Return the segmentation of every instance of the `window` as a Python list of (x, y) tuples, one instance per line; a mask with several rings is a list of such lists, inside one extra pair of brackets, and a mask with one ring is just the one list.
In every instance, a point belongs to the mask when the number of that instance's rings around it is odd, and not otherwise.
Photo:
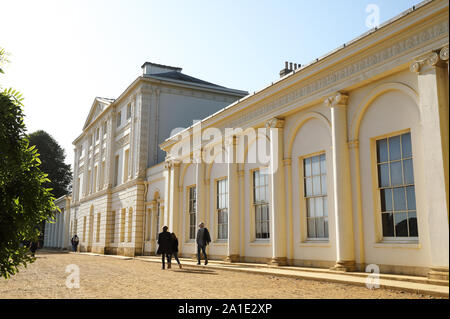
[(83, 241), (85, 242), (87, 241), (86, 236), (86, 228), (87, 218), (85, 215), (83, 218)]
[(126, 118), (127, 120), (131, 118), (131, 104), (130, 102), (127, 106), (127, 111)]
[(95, 140), (96, 142), (99, 141), (100, 133), (100, 128), (97, 128), (95, 132)]
[(269, 208), (268, 175), (266, 170), (258, 170), (253, 172), (253, 202), (255, 214), (255, 239), (265, 239), (270, 238), (269, 221), (270, 221), (269, 214)]
[(326, 158), (324, 153), (319, 155), (303, 159), (304, 177), (304, 197), (306, 202), (307, 222), (307, 235), (308, 239), (327, 238), (329, 237), (328, 230), (328, 216), (327, 193), (326, 170)]
[(217, 180), (217, 205), (218, 237), (219, 240), (224, 239), (228, 239), (228, 199), (228, 179)]
[(118, 112), (116, 119), (117, 123), (116, 121), (116, 126), (117, 128), (120, 127), (121, 123), (121, 112)]
[(133, 212), (132, 208), (129, 208), (128, 219), (128, 242), (131, 242), (132, 240), (132, 228), (133, 216)]
[(97, 216), (96, 238), (96, 242), (99, 242), (100, 240), (100, 231), (101, 217), (101, 213), (98, 213)]
[(157, 205), (156, 218), (156, 238), (157, 240), (160, 232), (161, 232), (160, 227), (160, 204), (158, 201)]
[(123, 179), (125, 183), (128, 179), (128, 174), (129, 166), (128, 168), (129, 162), (129, 150), (128, 148), (125, 152), (124, 161), (124, 166)]
[(196, 229), (196, 188), (195, 186), (188, 188), (189, 196), (189, 225), (189, 239), (195, 239), (196, 235), (195, 231)]
[(107, 122), (105, 122), (107, 121), (103, 122), (102, 127), (102, 133), (104, 137), (105, 137), (105, 136), (107, 133)]
[(94, 168), (93, 184), (93, 192), (94, 194), (97, 190), (97, 177), (98, 171), (98, 167), (97, 164)]
[(91, 192), (91, 170), (88, 170), (87, 183), (87, 189), (86, 194), (90, 194)]
[(101, 165), (100, 178), (100, 182), (99, 189), (103, 189), (105, 182), (105, 169), (106, 165), (105, 161), (102, 161)]
[(114, 211), (112, 211), (111, 216), (111, 235), (110, 242), (113, 243), (115, 242), (115, 232), (116, 216), (116, 212)]
[(125, 240), (125, 223), (126, 213), (126, 209), (122, 209), (121, 213), (120, 228), (120, 242), (124, 242)]
[(115, 163), (114, 170), (115, 168), (114, 181), (114, 186), (117, 186), (118, 184), (119, 167), (119, 155), (116, 155), (115, 158)]
[(382, 230), (384, 238), (418, 237), (414, 179), (413, 168), (411, 138), (410, 132), (405, 134), (394, 136), (376, 141), (378, 180), (381, 208)]

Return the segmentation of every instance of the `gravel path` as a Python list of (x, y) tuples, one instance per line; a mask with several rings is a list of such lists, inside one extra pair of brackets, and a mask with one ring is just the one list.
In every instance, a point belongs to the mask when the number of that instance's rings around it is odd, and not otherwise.
[[(427, 299), (433, 297), (380, 289), (372, 290), (356, 286), (287, 278), (203, 268), (199, 269), (186, 267), (182, 269), (175, 267), (170, 270), (161, 270), (160, 264), (136, 260), (124, 260), (100, 256), (93, 256), (43, 251), (37, 251), (37, 260), (26, 268), (21, 269), (19, 273), (8, 280), (0, 278), (0, 298), (149, 298), (153, 299), (162, 298), (166, 299), (213, 298), (231, 298), (235, 299), (248, 298), (273, 299), (278, 298), (323, 298), (338, 299), (361, 298), (365, 299), (380, 298), (416, 298)], [(66, 287), (66, 279), (70, 274), (65, 272), (67, 265), (76, 264), (80, 270), (80, 288), (74, 288), (70, 289)]]

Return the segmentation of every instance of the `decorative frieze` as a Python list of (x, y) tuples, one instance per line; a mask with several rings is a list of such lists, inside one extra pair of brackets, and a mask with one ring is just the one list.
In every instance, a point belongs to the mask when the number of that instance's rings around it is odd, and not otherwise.
[(124, 136), (117, 141), (115, 143), (115, 149), (117, 149), (122, 147), (128, 144), (130, 140), (130, 135), (128, 134)]
[(292, 91), (279, 96), (255, 109), (246, 112), (242, 110), (237, 117), (233, 120), (224, 124), (224, 127), (242, 127), (253, 119), (268, 113), (277, 108), (293, 102), (311, 95), (336, 83), (347, 79), (357, 74), (391, 59), (395, 58), (408, 51), (422, 46), (426, 43), (438, 38), (448, 33), (449, 29), (449, 21), (442, 21), (437, 24), (414, 34), (408, 37), (374, 53), (358, 60), (352, 59), (352, 62), (335, 71), (331, 72), (308, 84), (302, 86)]

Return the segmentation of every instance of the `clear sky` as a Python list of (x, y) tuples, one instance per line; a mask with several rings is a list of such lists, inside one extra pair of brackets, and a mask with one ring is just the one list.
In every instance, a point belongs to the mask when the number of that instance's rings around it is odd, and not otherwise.
[(181, 67), (183, 73), (224, 86), (251, 92), (259, 90), (278, 78), (285, 61), (306, 64), (369, 30), (365, 22), (370, 13), (365, 12), (368, 4), (378, 5), (381, 23), (418, 4), (421, 0), (239, 0), (163, 0), (115, 0), (66, 0), (46, 1), (0, 0), (0, 47), (11, 53), (5, 75), (0, 76), (0, 86), (18, 88), (25, 97), (25, 121), (29, 133), (41, 129), (51, 134), (66, 151), (66, 162), (73, 166), (73, 140), (80, 134), (95, 96), (117, 98), (142, 71), (140, 67), (146, 61)]

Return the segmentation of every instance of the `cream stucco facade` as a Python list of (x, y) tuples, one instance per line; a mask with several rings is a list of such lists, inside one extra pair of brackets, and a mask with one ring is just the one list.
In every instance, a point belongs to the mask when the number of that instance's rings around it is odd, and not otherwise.
[[(196, 253), (195, 238), (196, 223), (203, 220), (211, 233), (213, 241), (208, 247), (210, 257), (231, 261), (267, 262), (273, 265), (291, 265), (332, 268), (338, 271), (365, 270), (365, 265), (378, 264), (381, 272), (420, 275), (448, 279), (449, 247), (448, 192), (449, 144), (448, 55), (449, 31), (448, 0), (426, 1), (308, 65), (296, 69), (262, 90), (237, 101), (184, 130), (158, 143), (167, 156), (162, 164), (154, 148), (158, 139), (148, 140), (148, 111), (140, 106), (150, 105), (157, 94), (149, 83), (134, 84), (116, 101), (97, 99), (90, 113), (99, 115), (85, 125), (84, 133), (73, 143), (79, 147), (103, 120), (107, 120), (106, 148), (86, 145), (86, 153), (75, 157), (74, 192), (70, 210), (75, 229), (81, 239), (81, 250), (129, 255), (154, 253), (156, 233), (163, 224), (178, 235), (181, 255), (190, 257)], [(131, 155), (124, 179), (115, 186), (113, 160), (118, 154), (120, 163), (127, 148)], [(106, 164), (105, 176), (96, 179), (97, 189), (93, 191), (86, 185), (86, 176), (103, 160)], [(133, 112), (130, 122), (116, 130), (114, 116), (131, 101)], [(261, 161), (255, 154), (264, 146), (269, 160)], [(177, 152), (182, 142), (188, 142), (194, 146), (187, 152)], [(249, 132), (260, 128), (264, 134), (253, 136)], [(244, 155), (245, 162), (236, 161), (236, 154)], [(95, 112), (96, 103), (105, 105)], [(204, 161), (206, 157), (225, 160)], [(236, 129), (230, 135), (226, 129)]]
[[(448, 1), (435, 0), (425, 2), (312, 63), (295, 70), (268, 87), (232, 105), (162, 143), (161, 147), (168, 153), (166, 163), (170, 195), (167, 201), (165, 224), (182, 238), (182, 254), (188, 256), (196, 253), (195, 242), (190, 233), (191, 188), (196, 187), (196, 221), (204, 220), (214, 239), (208, 249), (211, 256), (232, 261), (236, 260), (331, 268), (338, 270), (364, 270), (367, 264), (377, 264), (383, 273), (398, 273), (448, 278), (448, 131)], [(323, 161), (320, 172), (322, 193), (315, 193), (320, 216), (314, 216), (308, 191), (307, 161)], [(226, 196), (228, 239), (219, 239), (217, 193), (222, 192), (218, 183), (222, 178), (228, 181)], [(253, 173), (263, 167), (268, 168), (268, 181), (264, 183), (269, 195), (261, 202), (269, 208), (269, 231), (260, 232), (259, 227), (266, 228), (267, 218), (259, 200), (255, 200), (259, 173)], [(227, 158), (241, 147), (246, 151), (245, 163), (198, 161), (200, 153), (205, 158), (215, 152), (214, 156)], [(381, 144), (389, 143), (390, 160), (394, 161), (396, 145), (401, 135), (403, 168), (394, 162), (384, 164), (378, 158), (382, 156)], [(249, 161), (249, 154), (254, 154), (260, 138), (270, 152), (270, 162)], [(393, 185), (399, 174), (402, 187), (383, 188), (383, 165), (391, 165), (389, 178)], [(253, 139), (243, 139), (247, 129), (266, 128), (266, 134)], [(192, 150), (181, 155), (173, 150), (190, 139), (194, 145)], [(221, 130), (214, 140), (199, 141), (202, 134), (208, 136), (212, 128)], [(328, 234), (312, 234), (314, 220)], [(226, 128), (242, 128), (243, 132), (226, 135)], [(278, 170), (271, 170), (276, 162)]]

